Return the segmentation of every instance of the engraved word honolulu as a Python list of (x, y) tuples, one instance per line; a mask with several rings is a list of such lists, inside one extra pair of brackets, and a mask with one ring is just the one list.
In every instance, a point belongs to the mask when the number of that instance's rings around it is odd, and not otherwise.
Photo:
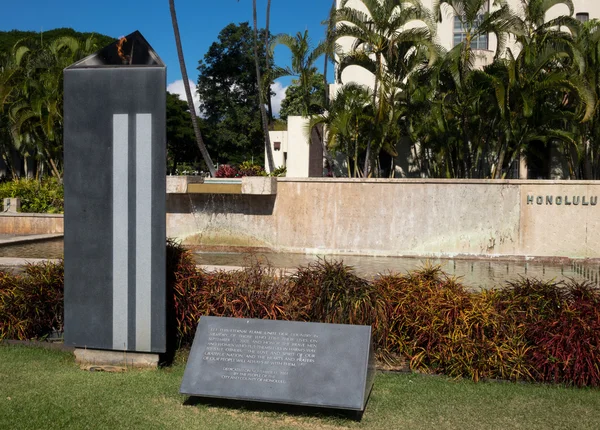
[(571, 205), (592, 206), (596, 206), (598, 202), (598, 196), (591, 196), (588, 201), (588, 196), (554, 196), (550, 195), (542, 196), (537, 196), (527, 195), (527, 205), (535, 205), (533, 204), (542, 205), (556, 205), (558, 206), (563, 205), (567, 206)]

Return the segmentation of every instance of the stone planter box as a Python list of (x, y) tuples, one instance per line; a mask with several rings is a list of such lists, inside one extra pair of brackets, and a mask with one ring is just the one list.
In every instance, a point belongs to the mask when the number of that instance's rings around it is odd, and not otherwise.
[(235, 194), (258, 195), (274, 195), (277, 191), (277, 178), (273, 177), (244, 177), (240, 178), (207, 178), (201, 183), (187, 183), (187, 192), (191, 194)]
[(166, 190), (168, 194), (186, 194), (188, 189), (189, 184), (203, 183), (204, 178), (200, 176), (167, 176), (166, 181)]
[(277, 194), (277, 177), (242, 177), (242, 194), (259, 195), (273, 195)]

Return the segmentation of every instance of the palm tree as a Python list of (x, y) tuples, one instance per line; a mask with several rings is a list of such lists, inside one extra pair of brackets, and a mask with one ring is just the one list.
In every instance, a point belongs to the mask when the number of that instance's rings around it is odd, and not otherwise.
[[(509, 164), (514, 162), (517, 158), (532, 157), (537, 141), (546, 145), (553, 141), (558, 141), (570, 147), (576, 147), (574, 136), (569, 130), (568, 123), (579, 122), (585, 123), (592, 117), (597, 97), (591, 90), (583, 76), (585, 72), (585, 59), (575, 41), (580, 30), (580, 23), (573, 17), (574, 9), (572, 0), (532, 0), (522, 3), (524, 15), (515, 17), (512, 30), (518, 44), (518, 54), (514, 54), (509, 50), (506, 56), (511, 79), (509, 83), (510, 117), (512, 121), (507, 121), (509, 136), (504, 146), (512, 151)], [(546, 16), (550, 8), (559, 3), (569, 8), (569, 15), (562, 15), (547, 21)], [(574, 166), (571, 162), (571, 176), (574, 176)], [(499, 163), (500, 172), (503, 166)]]
[[(577, 148), (577, 144), (568, 124), (586, 123), (593, 117), (597, 101), (597, 96), (584, 76), (586, 69), (586, 61), (576, 42), (581, 26), (579, 22), (571, 16), (574, 11), (572, 0), (557, 0), (550, 2), (543, 0), (531, 0), (524, 5), (524, 16), (518, 20), (514, 30), (520, 50), (515, 59), (509, 51), (510, 93), (514, 102), (510, 105), (513, 116), (515, 111), (519, 113), (520, 124), (513, 120), (510, 129), (513, 152), (512, 161), (519, 155), (531, 154), (528, 145), (532, 142), (545, 142), (558, 141), (572, 148)], [(563, 15), (545, 22), (545, 16), (553, 4), (562, 4), (568, 7), (570, 15)], [(575, 177), (576, 163), (570, 162), (571, 177)], [(528, 138), (532, 133), (535, 137)]]
[(12, 61), (12, 57), (6, 55), (4, 58), (0, 57), (0, 111), (2, 110), (3, 106), (7, 103), (11, 96), (14, 92), (15, 88), (11, 83), (13, 77), (17, 70)]
[(329, 109), (323, 114), (312, 116), (308, 125), (309, 130), (323, 124), (327, 130), (326, 141), (327, 149), (344, 154), (346, 158), (347, 177), (358, 177), (362, 175), (359, 164), (359, 156), (363, 154), (373, 121), (373, 111), (370, 106), (372, 98), (372, 93), (370, 89), (361, 85), (351, 83), (343, 86), (330, 103)]
[(50, 166), (52, 173), (60, 179), (59, 161), (61, 152), (63, 119), (62, 114), (63, 88), (62, 72), (64, 68), (97, 49), (93, 35), (83, 43), (72, 37), (61, 37), (46, 45), (41, 41), (25, 41), (17, 43), (14, 49), (15, 81), (11, 83), (15, 88), (13, 99), (8, 107), (8, 113), (12, 138), (15, 148), (26, 158), (30, 156), (43, 157)]
[(330, 10), (328, 18), (326, 22), (326, 28), (325, 39), (326, 47), (324, 55), (323, 80), (324, 80), (324, 108), (328, 109), (329, 103), (329, 88), (327, 80), (327, 73), (329, 61), (333, 59), (335, 47), (335, 40), (334, 36), (335, 28), (335, 18), (337, 1), (333, 0)]
[[(337, 26), (335, 32), (336, 41), (343, 37), (353, 37), (354, 41), (351, 52), (341, 57), (338, 72), (340, 76), (345, 67), (352, 65), (360, 65), (373, 73), (374, 77), (372, 100), (372, 107), (375, 113), (375, 131), (378, 124), (384, 121), (383, 103), (377, 103), (383, 96), (380, 84), (387, 72), (385, 57), (394, 50), (397, 43), (413, 41), (416, 46), (423, 41), (430, 40), (433, 27), (430, 14), (421, 4), (419, 0), (407, 2), (396, 0), (362, 0), (363, 5), (367, 12), (363, 12), (347, 6), (348, 0), (342, 0), (341, 8), (337, 10), (336, 16)], [(369, 174), (371, 159), (371, 148), (375, 136), (373, 135), (367, 142), (365, 162), (363, 171), (366, 178)], [(419, 23), (419, 27), (406, 29), (413, 23)]]
[[(573, 18), (574, 10), (574, 5), (572, 0), (521, 0), (524, 14), (521, 16), (517, 16), (516, 20), (513, 24), (517, 39), (522, 49), (532, 46), (542, 38), (550, 38), (560, 45), (570, 44), (569, 38), (569, 34), (574, 35), (578, 33), (580, 29), (580, 25), (577, 19)], [(546, 21), (546, 16), (549, 10), (556, 5), (563, 5), (567, 7), (569, 11), (569, 15), (561, 15), (555, 18)], [(563, 31), (563, 28), (569, 29), (569, 33)]]
[[(576, 137), (577, 141), (576, 150), (578, 157), (577, 163), (573, 159), (570, 165), (580, 165), (580, 177), (583, 179), (600, 179), (600, 108), (599, 101), (596, 105), (593, 115), (588, 122), (576, 124)], [(579, 33), (577, 41), (577, 45), (584, 56), (586, 63), (585, 73), (584, 77), (596, 95), (596, 99), (600, 101), (600, 21), (594, 20), (584, 24), (582, 29)], [(568, 153), (573, 154), (574, 150)]]
[(199, 128), (195, 109), (189, 83), (189, 80), (185, 64), (179, 29), (178, 24), (175, 7), (174, 0), (169, 0), (170, 11), (179, 61), (180, 67), (191, 119), (197, 144), (209, 171), (211, 176), (214, 177), (216, 173), (214, 165), (205, 145)]
[(269, 125), (273, 120), (273, 116), (271, 94), (270, 85), (272, 81), (271, 76), (270, 52), (269, 48), (270, 44), (270, 20), (271, 0), (268, 0), (266, 10), (266, 14), (265, 33), (264, 37), (265, 57), (265, 69), (266, 71), (264, 80), (263, 85), (265, 85), (265, 91), (267, 102), (268, 111), (268, 115)]
[[(298, 32), (295, 37), (285, 34), (279, 34), (273, 39), (272, 46), (283, 45), (290, 50), (292, 58), (291, 68), (284, 69), (287, 75), (293, 76), (297, 77), (296, 81), (301, 91), (302, 95), (301, 116), (308, 116), (311, 110), (311, 106), (315, 104), (323, 105), (321, 94), (315, 95), (312, 91), (312, 84), (314, 76), (318, 73), (315, 64), (317, 59), (326, 53), (326, 43), (320, 43), (313, 49), (306, 29), (303, 33)], [(319, 97), (317, 102), (315, 96)]]
[(517, 17), (510, 9), (505, 0), (496, 0), (493, 4), (499, 8), (492, 11), (487, 10), (489, 0), (439, 0), (434, 6), (433, 13), (438, 21), (442, 21), (442, 6), (447, 4), (452, 10), (453, 14), (460, 24), (463, 34), (463, 40), (447, 53), (442, 64), (448, 78), (442, 109), (443, 113), (455, 119), (450, 127), (456, 129), (459, 133), (456, 145), (451, 151), (454, 155), (455, 163), (454, 172), (461, 177), (472, 177), (477, 169), (477, 163), (474, 159), (474, 154), (481, 152), (482, 141), (475, 139), (478, 132), (478, 124), (470, 120), (476, 115), (472, 108), (477, 108), (479, 92), (471, 80), (474, 76), (475, 62), (476, 57), (473, 46), (479, 38), (487, 38), (489, 34), (495, 34), (497, 42), (496, 59), (504, 52), (507, 39), (515, 29)]
[(257, 18), (257, 11), (256, 0), (253, 0), (253, 19), (254, 41), (254, 55), (256, 74), (257, 83), (259, 95), (259, 100), (258, 100), (264, 136), (265, 148), (267, 155), (267, 160), (270, 172), (274, 172), (275, 168), (269, 133), (269, 125), (265, 105), (266, 100), (265, 93), (265, 86), (261, 75), (259, 54), (258, 53), (258, 39), (259, 41)]
[[(266, 68), (266, 73), (263, 78), (260, 68), (260, 63), (258, 43), (259, 39), (257, 17), (257, 9), (256, 0), (253, 0), (253, 19), (254, 41), (254, 59), (255, 63), (257, 84), (259, 93), (259, 107), (261, 114), (261, 121), (264, 135), (265, 149), (267, 157), (267, 161), (270, 172), (274, 172), (275, 168), (272, 149), (270, 141), (269, 130), (270, 119), (272, 119), (272, 110), (270, 94), (270, 85), (272, 81), (277, 76), (271, 69), (269, 55), (269, 42), (270, 36), (269, 32), (270, 16), (271, 0), (268, 0), (266, 13), (265, 46), (266, 56), (265, 60)], [(264, 103), (268, 104), (269, 111), (267, 116), (267, 111)]]
[(9, 105), (16, 91), (13, 81), (17, 69), (14, 65), (14, 60), (12, 56), (8, 55), (0, 56), (0, 139), (1, 155), (4, 162), (7, 167), (11, 172), (12, 176), (15, 177), (15, 173), (13, 169), (10, 154), (13, 147), (11, 137), (9, 131), (9, 119), (5, 107)]
[[(303, 33), (298, 32), (295, 37), (287, 34), (279, 34), (273, 39), (272, 46), (283, 45), (287, 47), (290, 51), (292, 56), (292, 61), (291, 68), (286, 68), (281, 75), (289, 75), (298, 77), (295, 81), (299, 88), (301, 93), (301, 116), (308, 117), (313, 109), (313, 106), (324, 106), (326, 102), (322, 99), (323, 94), (318, 94), (313, 92), (313, 85), (314, 79), (318, 72), (315, 64), (318, 58), (325, 54), (327, 50), (327, 42), (320, 42), (315, 48), (312, 48), (307, 29)], [(334, 169), (334, 161), (329, 152), (325, 143), (323, 133), (316, 127), (317, 134), (323, 148), (323, 152), (329, 165), (331, 174), (335, 176)]]
[(492, 176), (498, 178), (505, 176), (504, 165), (507, 170), (524, 155), (533, 156), (534, 146), (541, 144), (545, 146), (554, 141), (562, 142), (570, 147), (575, 145), (574, 135), (567, 124), (586, 122), (586, 111), (595, 107), (596, 99), (585, 81), (568, 69), (553, 69), (547, 57), (542, 55), (529, 62), (520, 56), (516, 58), (509, 57), (492, 65), (478, 75), (493, 94), (488, 99), (496, 102), (497, 144), (496, 152), (498, 156)]

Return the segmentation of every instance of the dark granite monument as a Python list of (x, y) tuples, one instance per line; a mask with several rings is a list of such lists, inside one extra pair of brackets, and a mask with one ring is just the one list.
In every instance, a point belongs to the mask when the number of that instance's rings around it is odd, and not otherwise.
[(373, 383), (375, 365), (370, 326), (312, 323), (248, 319), (209, 317), (203, 316), (200, 320), (186, 368), (180, 392), (190, 396), (220, 398), (359, 411), (364, 411)]
[(165, 216), (166, 182), (166, 67), (139, 31), (135, 32), (64, 70), (64, 111), (65, 217), (64, 251), (65, 259), (65, 344), (83, 348), (160, 353), (166, 350), (166, 308), (165, 261), (166, 221)]

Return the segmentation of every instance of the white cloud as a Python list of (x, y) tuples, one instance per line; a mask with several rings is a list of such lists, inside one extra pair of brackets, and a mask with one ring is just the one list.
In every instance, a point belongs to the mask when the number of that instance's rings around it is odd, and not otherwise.
[(280, 112), (282, 102), (285, 97), (285, 94), (288, 87), (284, 87), (280, 82), (276, 82), (271, 85), (271, 89), (275, 95), (273, 95), (271, 100), (273, 111), (273, 115), (278, 117)]
[[(182, 79), (180, 79), (171, 83), (167, 85), (167, 90), (169, 93), (178, 95), (180, 99), (187, 102), (187, 100), (185, 92), (184, 83)], [(199, 110), (200, 100), (198, 95), (196, 91), (196, 85), (193, 81), (189, 80), (190, 88), (192, 93), (193, 101), (195, 108), (197, 114), (199, 114)]]

